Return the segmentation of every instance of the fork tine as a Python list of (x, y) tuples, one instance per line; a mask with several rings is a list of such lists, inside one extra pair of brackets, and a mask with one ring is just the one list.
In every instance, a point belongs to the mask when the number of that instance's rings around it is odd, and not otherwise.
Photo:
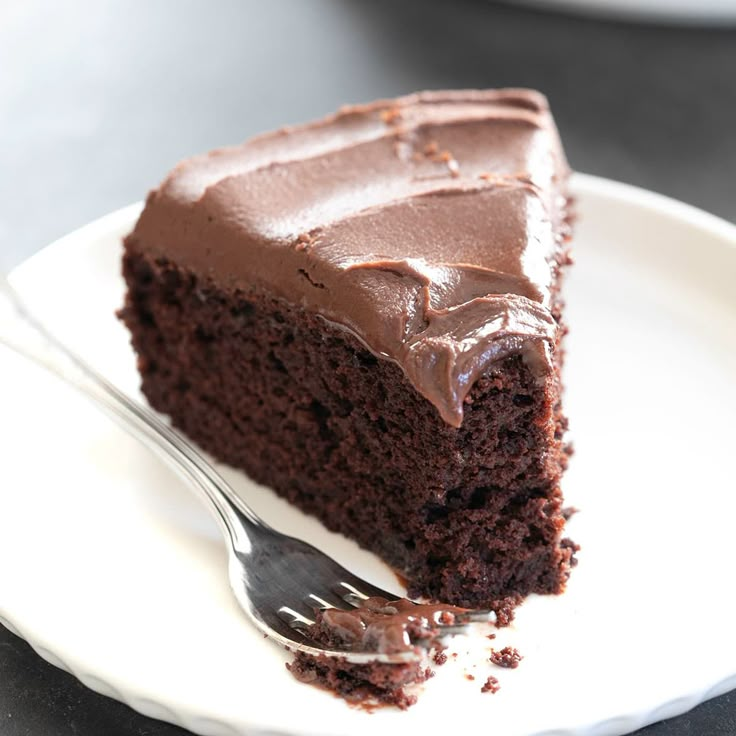
[(343, 601), (354, 607), (359, 607), (369, 596), (366, 595), (359, 591), (351, 585), (345, 582), (342, 582), (335, 586), (335, 587)]
[(309, 594), (308, 598), (306, 602), (313, 608), (343, 608), (345, 603), (339, 596), (326, 591), (321, 591), (322, 595), (317, 595), (313, 593)]
[(494, 611), (490, 610), (481, 610), (469, 610), (468, 612), (458, 615), (457, 618), (464, 623), (496, 623), (496, 615)]
[(278, 640), (278, 636), (283, 639), (282, 643), (287, 646), (292, 641), (295, 645), (299, 636), (296, 631), (302, 632), (291, 626), (292, 618), (287, 615), (272, 610), (258, 617), (268, 628), (264, 633)]
[(369, 597), (382, 597), (390, 600), (402, 597), (398, 594), (388, 592), (352, 575), (345, 575), (336, 587), (342, 597), (349, 596), (356, 596), (363, 600)]
[(345, 603), (356, 608), (360, 607), (361, 605), (366, 599), (365, 597), (358, 595), (354, 593), (347, 593), (343, 599)]
[(293, 629), (303, 632), (316, 622), (287, 606), (283, 606), (277, 610), (277, 614), (281, 620), (285, 622)]
[(438, 624), (437, 627), (442, 637), (447, 636), (462, 634), (467, 634), (469, 631), (469, 624), (458, 624), (446, 625)]

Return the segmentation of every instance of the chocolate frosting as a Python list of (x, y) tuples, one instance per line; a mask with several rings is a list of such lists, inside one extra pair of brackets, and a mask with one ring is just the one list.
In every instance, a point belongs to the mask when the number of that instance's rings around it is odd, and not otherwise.
[(388, 654), (413, 650), (417, 645), (438, 643), (442, 635), (441, 625), (450, 625), (463, 622), (463, 614), (469, 614), (469, 610), (445, 604), (415, 603), (407, 599), (389, 600), (378, 596), (365, 599), (359, 607), (350, 610), (336, 609), (325, 609), (320, 612), (317, 624), (321, 631), (327, 633), (332, 644), (348, 651), (372, 651)]
[(375, 355), (397, 362), (415, 388), (435, 405), (446, 422), (458, 428), (463, 419), (463, 402), (476, 380), (494, 361), (520, 353), (540, 377), (548, 372), (557, 326), (550, 310), (555, 261), (564, 233), (564, 184), (569, 172), (545, 98), (529, 90), (427, 92), (348, 108), (316, 123), (281, 130), (182, 162), (150, 197), (130, 239), (139, 250), (170, 261), (227, 290), (262, 290), (315, 313), (355, 334)]

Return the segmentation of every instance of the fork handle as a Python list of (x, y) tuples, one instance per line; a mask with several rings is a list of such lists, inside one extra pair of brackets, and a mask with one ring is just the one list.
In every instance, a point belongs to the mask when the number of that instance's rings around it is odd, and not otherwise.
[(39, 364), (90, 398), (117, 423), (170, 463), (181, 474), (195, 485), (209, 502), (215, 513), (216, 518), (228, 535), (235, 549), (247, 553), (252, 549), (250, 534), (271, 529), (233, 490), (217, 471), (191, 445), (150, 410), (133, 400), (105, 379), (50, 332), (29, 310), (4, 275), (0, 273), (0, 342), (25, 357)]

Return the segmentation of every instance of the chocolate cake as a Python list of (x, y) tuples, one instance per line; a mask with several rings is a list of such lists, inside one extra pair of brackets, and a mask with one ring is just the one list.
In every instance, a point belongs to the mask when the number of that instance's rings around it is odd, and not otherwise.
[(143, 213), (125, 243), (123, 270), (128, 290), (122, 318), (130, 330), (146, 398), (200, 446), (382, 557), (409, 581), (409, 594), (472, 607), (499, 607), (529, 593), (560, 593), (568, 576), (575, 545), (562, 538), (560, 478), (567, 460), (561, 404), (562, 270), (568, 262), (568, 167), (544, 96), (528, 90), (428, 92), (344, 109), (320, 122), (285, 129), (182, 162), (148, 198)]
[(297, 652), (294, 661), (286, 666), (294, 677), (301, 682), (330, 690), (352, 704), (358, 704), (364, 708), (370, 709), (383, 706), (395, 706), (402, 710), (406, 710), (417, 702), (417, 694), (411, 690), (433, 676), (433, 672), (428, 665), (428, 660), (398, 664), (383, 665), (379, 663), (354, 664), (342, 659), (325, 656), (314, 657)]
[(286, 666), (299, 681), (321, 686), (333, 691), (350, 702), (371, 706), (392, 705), (404, 709), (416, 703), (417, 695), (406, 688), (423, 682), (433, 675), (429, 662), (441, 663), (445, 658), (441, 624), (450, 625), (461, 621), (464, 610), (445, 605), (414, 604), (406, 599), (389, 600), (376, 597), (367, 599), (358, 607), (351, 610), (316, 610), (316, 620), (309, 630), (310, 639), (330, 649), (348, 652), (375, 652), (380, 654), (413, 653), (417, 658), (413, 661), (397, 664), (378, 663), (352, 663), (348, 659), (321, 655), (315, 656), (298, 651), (293, 663)]

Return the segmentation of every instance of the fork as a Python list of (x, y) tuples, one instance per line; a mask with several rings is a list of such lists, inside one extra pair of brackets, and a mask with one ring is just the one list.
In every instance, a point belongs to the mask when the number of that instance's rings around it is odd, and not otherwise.
[[(93, 369), (57, 338), (30, 312), (4, 275), (0, 275), (0, 342), (46, 368), (91, 399), (125, 429), (172, 464), (208, 501), (224, 533), (228, 555), (229, 582), (237, 601), (253, 623), (266, 635), (284, 647), (314, 656), (341, 657), (352, 663), (378, 662), (396, 664), (418, 661), (427, 642), (405, 651), (390, 653), (328, 649), (311, 639), (308, 630), (314, 622), (314, 612), (320, 608), (357, 608), (366, 598), (377, 596), (390, 600), (398, 597), (356, 576), (310, 544), (277, 531), (260, 518), (236, 493), (210, 463), (189, 443), (151, 411), (126, 395)], [(493, 614), (487, 611), (469, 611), (451, 623), (443, 623), (440, 616), (432, 623), (442, 636), (467, 632), (468, 623), (492, 620)]]

